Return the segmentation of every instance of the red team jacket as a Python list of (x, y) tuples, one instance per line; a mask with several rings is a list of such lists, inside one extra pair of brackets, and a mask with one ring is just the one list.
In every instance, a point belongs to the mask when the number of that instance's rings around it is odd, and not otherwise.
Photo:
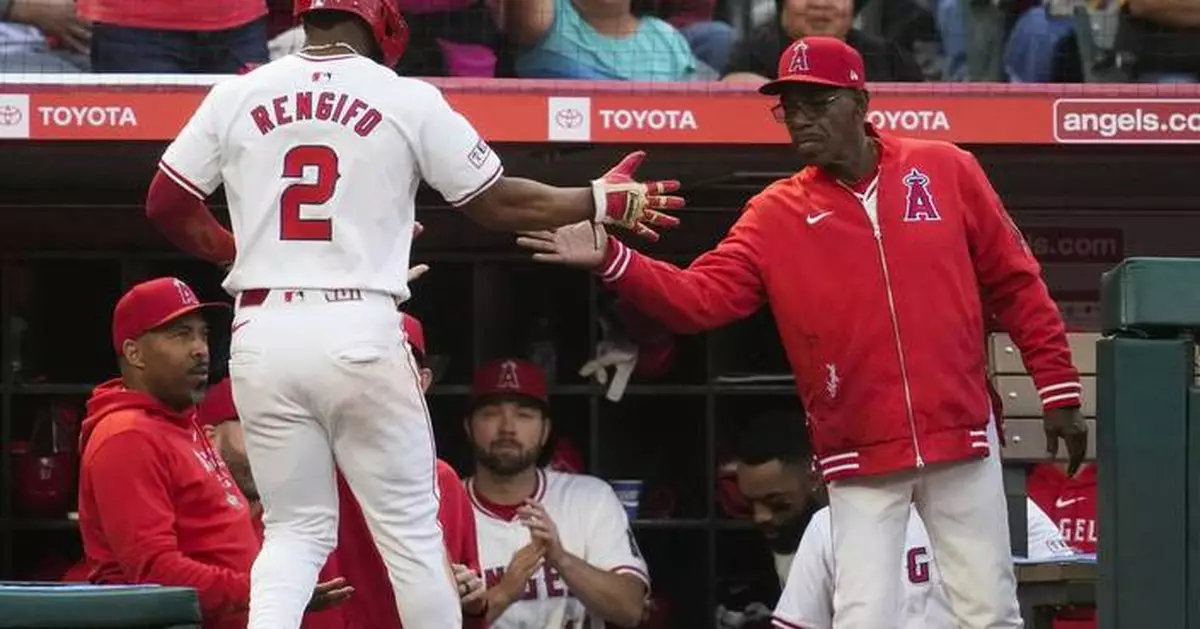
[[(355, 594), (346, 602), (329, 610), (305, 615), (302, 629), (398, 629), (402, 627), (389, 577), (359, 505), (349, 486), (339, 473), (338, 477), (339, 509), (338, 546), (330, 556), (320, 574), (320, 582), (343, 576), (355, 589)], [(476, 572), (480, 570), (474, 515), (468, 494), (453, 467), (439, 459), (437, 463), (437, 479), (440, 496), (438, 516), (451, 562), (466, 565)], [(463, 629), (483, 629), (483, 619), (464, 617)], [(263, 530), (261, 519), (255, 518), (254, 525), (260, 540)]]
[(79, 525), (92, 583), (113, 584), (151, 584), (196, 587), (206, 629), (245, 629), (249, 599), (249, 573), (259, 547), (249, 516), (249, 505), (190, 414), (182, 414), (167, 408), (148, 395), (126, 389), (117, 380), (97, 386), (88, 404), (81, 432), (82, 460), (79, 493)]
[(972, 155), (948, 143), (894, 137), (871, 130), (881, 145), (875, 221), (854, 191), (813, 166), (773, 184), (751, 200), (724, 240), (685, 269), (646, 257), (610, 238), (606, 261), (598, 269), (604, 282), (630, 304), (683, 334), (718, 327), (748, 316), (768, 301), (794, 372), (820, 467), (826, 480), (892, 472), (926, 464), (985, 456), (989, 452), (985, 432), (989, 418), (983, 309), (994, 313), (1020, 348), (1047, 409), (1080, 404), (1081, 385), (1068, 349), (1063, 321), (1041, 278), (1039, 266)]
[[(1068, 477), (1060, 467), (1052, 463), (1044, 463), (1033, 467), (1027, 481), (1027, 491), (1029, 496), (1058, 526), (1065, 540), (1077, 551), (1087, 553), (1097, 553), (1096, 504), (1096, 464), (1085, 465), (1074, 477)], [(1097, 625), (1092, 610), (1065, 611), (1055, 622), (1055, 629), (1094, 629)]]

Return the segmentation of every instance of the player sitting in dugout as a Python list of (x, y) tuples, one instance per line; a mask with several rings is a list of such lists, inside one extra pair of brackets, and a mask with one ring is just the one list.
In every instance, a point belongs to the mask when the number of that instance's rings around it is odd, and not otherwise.
[(481, 564), (490, 593), (488, 619), (496, 629), (621, 626), (634, 627), (641, 623), (650, 586), (648, 571), (623, 507), (609, 484), (589, 475), (564, 473), (538, 467), (552, 427), (545, 379), (538, 367), (525, 360), (506, 358), (487, 363), (474, 374), (470, 409), (463, 423), (475, 460), (475, 474), (465, 482), (474, 508)]
[[(740, 439), (735, 466), (738, 489), (749, 503), (750, 516), (772, 550), (783, 593), (773, 615), (774, 626), (782, 628), (827, 629), (832, 628), (834, 591), (831, 523), (822, 484), (814, 470), (803, 418), (799, 412), (775, 411), (753, 418)], [(915, 508), (909, 509), (903, 572), (899, 576), (904, 585), (902, 618), (895, 626), (907, 629), (957, 629), (925, 526)], [(1034, 501), (1027, 499), (1028, 558), (1045, 559), (1074, 553), (1053, 522)]]
[[(401, 629), (402, 625), (387, 571), (358, 501), (344, 477), (338, 472), (339, 521), (337, 545), (320, 573), (319, 581), (326, 582), (341, 576), (355, 589), (354, 596), (336, 608), (306, 615), (301, 629)], [(463, 608), (463, 629), (484, 628), (488, 602), (479, 570), (479, 557), (471, 503), (457, 473), (449, 463), (437, 459), (437, 481), (439, 492), (438, 516)], [(263, 535), (262, 510), (245, 447), (244, 433), (233, 401), (231, 382), (226, 378), (213, 387), (198, 408), (197, 419), (229, 468), (240, 489), (252, 503), (254, 529), (260, 541)], [(418, 366), (422, 393), (432, 384), (433, 373), (426, 365), (426, 349), (422, 323), (413, 316), (404, 313), (401, 324)]]

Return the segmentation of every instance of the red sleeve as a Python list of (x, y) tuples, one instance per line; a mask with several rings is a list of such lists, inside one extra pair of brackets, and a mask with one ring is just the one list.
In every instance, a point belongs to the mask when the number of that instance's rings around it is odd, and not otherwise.
[(152, 181), (147, 195), (145, 212), (148, 218), (174, 245), (185, 252), (204, 260), (223, 266), (233, 261), (236, 251), (233, 235), (218, 222), (197, 192), (185, 188), (163, 170), (165, 165), (160, 167)]
[(965, 171), (963, 180), (968, 211), (966, 221), (970, 248), (977, 277), (982, 287), (987, 311), (994, 313), (1021, 352), (1023, 360), (1037, 387), (1045, 410), (1081, 404), (1082, 385), (1071, 358), (1063, 319), (1042, 278), (1040, 266), (975, 158), (963, 151), (961, 157)]
[(131, 431), (108, 436), (86, 463), (101, 531), (126, 577), (133, 583), (149, 583), (171, 586), (191, 587), (197, 590), (201, 610), (206, 617), (244, 610), (249, 606), (250, 575), (201, 563), (186, 557), (179, 551), (174, 527), (175, 521), (170, 472), (154, 444), (143, 434)]
[(440, 495), (439, 517), (451, 562), (465, 565), (476, 572), (480, 570), (474, 515), (468, 494), (453, 468), (439, 464), (437, 471)]
[[(440, 495), (439, 517), (451, 562), (465, 565), (476, 573), (480, 573), (480, 567), (474, 514), (469, 497), (463, 484), (452, 467), (439, 461), (437, 470)], [(464, 612), (462, 629), (483, 629), (487, 628), (486, 615), (479, 617), (467, 616)]]
[(765, 299), (758, 261), (754, 212), (752, 208), (746, 211), (716, 248), (703, 254), (685, 269), (647, 257), (626, 246), (610, 236), (605, 259), (596, 270), (605, 284), (636, 309), (654, 318), (676, 333), (694, 333), (718, 327), (750, 315), (761, 307)]

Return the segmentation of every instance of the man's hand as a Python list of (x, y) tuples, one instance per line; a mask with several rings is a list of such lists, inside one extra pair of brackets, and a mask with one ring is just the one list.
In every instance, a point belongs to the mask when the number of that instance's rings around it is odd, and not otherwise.
[(617, 225), (649, 240), (657, 240), (660, 236), (650, 227), (673, 227), (679, 224), (679, 219), (656, 210), (662, 209), (679, 209), (685, 206), (684, 198), (666, 194), (678, 190), (680, 183), (673, 180), (638, 182), (633, 179), (634, 173), (645, 157), (644, 151), (637, 151), (628, 155), (617, 165), (591, 184), (596, 212), (595, 223)]
[(565, 553), (555, 524), (546, 511), (542, 504), (530, 499), (526, 499), (522, 506), (518, 508), (517, 513), (522, 522), (530, 531), (533, 542), (542, 545), (546, 562), (553, 567), (558, 567)]
[(1047, 452), (1052, 459), (1056, 459), (1059, 451), (1059, 439), (1065, 440), (1068, 456), (1068, 475), (1073, 476), (1078, 470), (1086, 455), (1088, 436), (1088, 427), (1079, 407), (1063, 407), (1046, 411), (1044, 418), (1044, 428), (1047, 440)]
[(589, 222), (580, 222), (550, 231), (522, 232), (516, 241), (518, 245), (534, 252), (532, 258), (536, 261), (560, 264), (592, 270), (604, 260), (608, 238), (605, 230), (601, 225)]
[(35, 26), (48, 35), (59, 38), (65, 46), (77, 53), (86, 54), (90, 51), (90, 46), (92, 31), (90, 23), (78, 16), (74, 0), (13, 0), (9, 17), (10, 21)]
[[(429, 264), (419, 264), (409, 268), (407, 275), (407, 282), (411, 283), (419, 278), (430, 270)], [(414, 240), (422, 234), (424, 230), (423, 225), (415, 220), (413, 230), (413, 238)]]
[(348, 600), (354, 592), (354, 588), (348, 585), (346, 579), (342, 577), (338, 577), (329, 581), (317, 584), (306, 610), (311, 612), (320, 611), (333, 607)]
[(525, 589), (529, 580), (542, 563), (545, 551), (539, 543), (533, 541), (515, 552), (504, 572), (500, 582), (497, 586), (509, 602), (515, 601)]
[(465, 565), (455, 563), (452, 567), (463, 611), (469, 615), (478, 616), (484, 612), (486, 603), (486, 589), (483, 581), (478, 574)]

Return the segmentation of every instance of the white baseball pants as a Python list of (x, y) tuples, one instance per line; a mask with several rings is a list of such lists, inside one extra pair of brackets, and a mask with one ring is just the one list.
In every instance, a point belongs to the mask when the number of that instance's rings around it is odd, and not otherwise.
[(833, 629), (895, 629), (901, 617), (903, 558), (910, 504), (915, 504), (929, 534), (932, 549), (957, 625), (962, 629), (1020, 629), (1023, 625), (1016, 590), (998, 439), (993, 422), (989, 427), (990, 456), (984, 459), (936, 465), (896, 474), (835, 481), (829, 485), (835, 580)]
[(338, 501), (334, 469), (335, 461), (357, 498), (389, 574), (405, 629), (443, 629), (460, 624), (461, 608), (452, 580), (439, 522), (433, 434), (419, 384), (416, 366), (402, 335), (400, 317), (391, 296), (353, 291), (273, 290), (261, 305), (237, 307), (231, 346), (230, 371), (235, 402), (244, 427), (248, 455), (264, 508), (265, 542), (251, 572), (250, 629), (298, 629), (320, 571), (337, 541)]

